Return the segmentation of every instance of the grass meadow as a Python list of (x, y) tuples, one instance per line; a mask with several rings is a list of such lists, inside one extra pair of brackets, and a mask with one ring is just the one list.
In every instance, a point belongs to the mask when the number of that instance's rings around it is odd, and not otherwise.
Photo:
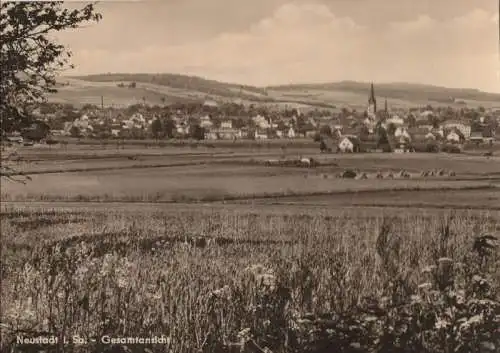
[[(88, 149), (95, 156), (88, 158), (72, 146), (66, 150), (22, 149), (17, 166), (32, 177), (26, 184), (2, 181), (1, 233), (1, 352), (169, 352), (364, 353), (444, 353), (497, 352), (500, 345), (500, 255), (490, 235), (500, 234), (499, 165), (495, 159), (465, 156), (430, 155), (308, 155), (324, 163), (318, 168), (262, 166), (265, 159), (297, 156), (273, 152), (208, 153), (175, 148), (141, 150), (130, 148), (120, 152)], [(404, 168), (413, 175), (408, 179), (372, 179), (377, 171), (397, 171)], [(339, 179), (334, 176), (345, 169), (359, 169), (370, 174), (369, 180)], [(456, 176), (420, 177), (421, 171), (440, 168), (456, 171)], [(53, 345), (21, 344), (18, 339), (35, 340), (39, 337), (55, 336), (60, 340)], [(137, 344), (133, 337), (146, 339)]]
[[(299, 168), (293, 169), (257, 166), (203, 165), (176, 166), (161, 168), (137, 168), (125, 170), (116, 170), (73, 173), (41, 174), (31, 176), (32, 180), (25, 185), (17, 183), (2, 183), (2, 198), (6, 201), (107, 201), (163, 202), (214, 201), (242, 199), (339, 194), (368, 191), (378, 191), (383, 196), (383, 192), (412, 190), (416, 192), (420, 190), (490, 190), (493, 196), (498, 195), (498, 189), (493, 181), (468, 179), (456, 180), (440, 177), (424, 179), (389, 179), (381, 180), (373, 178), (365, 180), (339, 179), (335, 178), (333, 170), (329, 173), (318, 173)], [(433, 199), (441, 197), (437, 195)]]
[[(499, 253), (473, 251), (475, 236), (500, 230), (500, 213), (492, 211), (460, 212), (405, 211), (395, 212), (334, 209), (320, 211), (306, 208), (267, 213), (265, 207), (235, 211), (230, 207), (178, 210), (66, 210), (5, 206), (2, 210), (2, 311), (3, 349), (16, 344), (16, 336), (35, 337), (42, 333), (68, 337), (79, 336), (81, 345), (65, 345), (65, 352), (144, 351), (153, 352), (429, 352), (480, 352), (476, 347), (498, 348), (500, 315), (499, 295), (500, 277)], [(136, 346), (122, 342), (114, 346), (100, 341), (99, 337), (148, 337), (165, 336), (166, 343)]]
[[(171, 202), (212, 201), (285, 197), (301, 197), (335, 195), (335, 202), (347, 201), (357, 193), (378, 192), (374, 199), (384, 198), (392, 192), (414, 191), (414, 196), (405, 194), (410, 204), (413, 197), (422, 199), (422, 195), (429, 196), (431, 201), (444, 200), (439, 194), (432, 195), (428, 190), (451, 194), (453, 190), (471, 194), (469, 206), (480, 206), (482, 199), (493, 205), (498, 197), (498, 188), (500, 177), (500, 160), (496, 157), (488, 159), (483, 157), (418, 154), (399, 155), (359, 154), (346, 155), (328, 154), (324, 155), (312, 150), (292, 151), (263, 150), (258, 152), (244, 149), (233, 151), (218, 148), (214, 150), (206, 149), (195, 150), (179, 147), (157, 148), (128, 148), (123, 150), (99, 149), (95, 146), (87, 146), (76, 149), (72, 146), (68, 149), (27, 148), (19, 150), (17, 161), (13, 162), (15, 168), (31, 176), (31, 181), (25, 184), (2, 182), (1, 189), (3, 201), (80, 201)], [(294, 159), (300, 155), (314, 158), (322, 164), (316, 168), (306, 168), (271, 166), (262, 165), (269, 159)], [(358, 169), (369, 174), (369, 178), (365, 180), (337, 179), (337, 175), (347, 169)], [(399, 172), (402, 168), (412, 174), (410, 179), (376, 179), (375, 175), (379, 170), (384, 173)], [(453, 170), (456, 176), (421, 177), (420, 172), (438, 169)], [(474, 190), (481, 195), (491, 192), (486, 198), (475, 196)]]

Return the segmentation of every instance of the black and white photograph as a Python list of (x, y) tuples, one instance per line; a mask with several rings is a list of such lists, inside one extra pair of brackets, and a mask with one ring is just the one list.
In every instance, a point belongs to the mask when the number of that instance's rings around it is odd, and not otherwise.
[(0, 353), (500, 353), (500, 0), (176, 0), (0, 1)]

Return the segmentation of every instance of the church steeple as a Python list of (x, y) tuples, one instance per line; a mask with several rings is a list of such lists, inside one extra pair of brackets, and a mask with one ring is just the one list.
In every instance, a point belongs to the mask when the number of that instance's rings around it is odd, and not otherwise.
[(371, 87), (370, 94), (368, 102), (369, 106), (369, 111), (375, 114), (377, 110), (376, 97), (375, 99), (374, 87), (373, 83), (371, 83)]
[(386, 97), (385, 102), (384, 109), (386, 114), (388, 111), (388, 107), (387, 98)]

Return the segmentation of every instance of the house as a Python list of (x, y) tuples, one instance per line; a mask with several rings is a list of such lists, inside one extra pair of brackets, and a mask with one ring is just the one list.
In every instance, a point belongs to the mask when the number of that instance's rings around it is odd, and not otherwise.
[(205, 132), (205, 139), (210, 140), (221, 140), (219, 139), (228, 140), (240, 139), (243, 137), (243, 133), (240, 129), (226, 128), (220, 127), (222, 128), (215, 129), (211, 129)]
[(12, 143), (17, 143), (22, 144), (24, 141), (23, 137), (19, 135), (11, 135), (6, 137), (6, 141)]
[(130, 117), (130, 121), (133, 121), (135, 123), (145, 125), (146, 121), (145, 117), (141, 114), (139, 113), (135, 113)]
[(72, 129), (77, 129), (81, 135), (85, 136), (90, 135), (93, 130), (93, 127), (90, 122), (88, 116), (84, 115), (81, 117), (76, 119), (72, 122), (66, 122), (64, 125), (65, 134), (70, 135), (71, 128)]
[(65, 132), (64, 130), (51, 130), (51, 135), (54, 136), (64, 136)]
[(307, 138), (312, 138), (316, 136), (317, 132), (316, 130), (307, 130), (304, 132), (304, 136)]
[(411, 150), (411, 145), (410, 141), (407, 137), (402, 135), (403, 136), (389, 138), (389, 144), (391, 148), (394, 153), (401, 153), (410, 152)]
[(369, 132), (369, 133), (373, 133), (375, 129), (376, 123), (376, 121), (372, 119), (368, 118), (366, 118), (363, 122), (364, 126), (366, 126)]
[(225, 120), (221, 122), (220, 128), (223, 129), (232, 129), (233, 127), (232, 120)]
[(456, 129), (467, 139), (471, 134), (471, 126), (469, 125), (456, 120), (452, 120), (445, 122), (443, 125), (444, 128), (449, 130)]
[(427, 140), (435, 140), (437, 139), (435, 135), (431, 132), (428, 132), (428, 133), (424, 135), (424, 139)]
[(218, 107), (218, 103), (216, 101), (209, 99), (207, 99), (203, 104), (203, 106), (208, 107)]
[(213, 125), (213, 121), (212, 123), (211, 118), (209, 115), (205, 115), (207, 116), (200, 117), (199, 121), (200, 127), (207, 129), (211, 128)]
[(349, 135), (350, 136), (345, 136), (341, 137), (339, 142), (338, 145), (338, 149), (340, 152), (347, 153), (359, 152), (360, 148), (360, 143), (359, 139), (355, 136)]
[(451, 131), (451, 132), (447, 134), (446, 139), (449, 142), (455, 143), (459, 143), (460, 141), (460, 136), (457, 132), (453, 131)]
[(480, 143), (484, 141), (483, 133), (480, 131), (475, 131), (473, 132), (472, 132), (469, 138), (470, 141), (473, 142)]
[(418, 121), (419, 120), (425, 120), (425, 122), (428, 118), (430, 116), (434, 114), (434, 112), (430, 110), (426, 110), (422, 112), (419, 115)]
[(444, 138), (445, 135), (444, 130), (441, 126), (440, 128), (434, 128), (430, 130), (431, 134), (432, 132), (436, 138), (440, 139)]
[(491, 128), (487, 126), (487, 127), (484, 128), (482, 134), (485, 142), (493, 142), (495, 139), (495, 129)]
[(255, 139), (258, 140), (264, 139), (268, 139), (268, 135), (266, 130), (261, 129), (257, 129), (255, 132)]
[(386, 120), (386, 124), (393, 124), (397, 126), (405, 125), (403, 124), (405, 123), (404, 119), (396, 115), (393, 115), (393, 116)]
[(296, 135), (293, 127), (289, 127), (288, 129), (277, 130), (276, 133), (276, 135), (280, 138), (295, 138)]
[(308, 121), (309, 124), (316, 128), (318, 125), (317, 121), (313, 118), (309, 118)]
[(354, 143), (347, 137), (343, 137), (338, 144), (338, 150), (345, 153), (346, 152), (350, 152), (350, 153), (354, 152)]
[(396, 138), (403, 137), (409, 140), (411, 140), (411, 137), (409, 133), (405, 127), (404, 127), (398, 126), (400, 127), (397, 127), (394, 133), (394, 135)]
[(181, 122), (176, 124), (176, 132), (181, 135), (188, 135), (190, 131), (190, 129), (189, 125), (185, 122)]
[(256, 126), (261, 129), (266, 129), (271, 128), (271, 124), (269, 123), (268, 119), (260, 115), (258, 115), (252, 118), (252, 119)]
[(289, 126), (294, 123), (294, 119), (291, 117), (281, 117), (280, 120), (284, 125)]

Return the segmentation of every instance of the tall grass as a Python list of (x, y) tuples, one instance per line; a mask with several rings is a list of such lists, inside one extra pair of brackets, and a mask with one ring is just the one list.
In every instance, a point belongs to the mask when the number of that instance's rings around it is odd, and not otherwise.
[[(402, 213), (390, 219), (346, 213), (336, 216), (242, 214), (229, 211), (128, 214), (117, 212), (94, 213), (12, 210), (2, 213), (2, 311), (3, 347), (4, 351), (16, 344), (16, 335), (36, 336), (41, 334), (70, 337), (76, 334), (87, 342), (82, 346), (65, 345), (65, 351), (101, 352), (111, 347), (98, 341), (101, 336), (127, 337), (163, 335), (167, 343), (147, 346), (152, 352), (229, 352), (235, 349), (246, 351), (303, 352), (475, 352), (475, 345), (484, 349), (499, 347), (499, 334), (495, 326), (499, 321), (500, 256), (492, 249), (478, 255), (472, 250), (476, 235), (495, 231), (500, 224), (498, 219), (487, 213), (477, 215), (461, 212), (444, 218), (429, 214)], [(122, 344), (113, 348), (117, 351), (144, 351), (145, 347)]]

